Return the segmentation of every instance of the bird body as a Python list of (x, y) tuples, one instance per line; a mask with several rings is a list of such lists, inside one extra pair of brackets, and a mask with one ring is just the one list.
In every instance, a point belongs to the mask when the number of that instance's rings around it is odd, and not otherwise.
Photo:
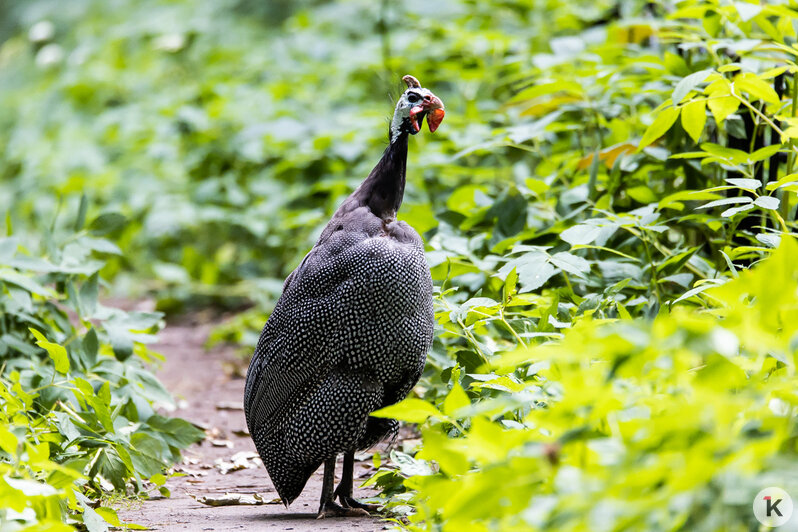
[[(319, 515), (352, 515), (352, 506), (365, 507), (351, 499), (352, 454), (396, 433), (397, 421), (371, 417), (370, 412), (403, 399), (420, 378), (431, 343), (434, 321), (432, 305), (432, 284), (421, 237), (406, 223), (395, 219), (404, 193), (408, 135), (418, 132), (418, 122), (427, 114), (431, 130), (439, 124), (443, 111), (435, 115), (440, 99), (412, 115), (411, 110), (419, 105), (399, 109), (413, 87), (400, 98), (391, 128), (390, 142), (377, 166), (336, 211), (312, 249), (284, 283), (283, 292), (263, 330), (247, 374), (244, 403), (248, 427), (265, 466), (283, 502), (288, 506), (301, 492), (311, 474), (324, 462), (326, 476)], [(332, 503), (332, 469), (337, 454), (345, 453), (345, 472), (338, 490), (344, 509)], [(416, 84), (414, 95), (422, 99), (427, 91)], [(396, 114), (406, 117), (397, 124)]]

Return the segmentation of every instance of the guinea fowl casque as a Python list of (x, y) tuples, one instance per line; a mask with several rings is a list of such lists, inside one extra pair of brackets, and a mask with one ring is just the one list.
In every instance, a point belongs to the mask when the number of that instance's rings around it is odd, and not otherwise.
[[(354, 454), (398, 433), (397, 421), (369, 416), (371, 412), (402, 400), (420, 378), (431, 343), (433, 331), (432, 284), (421, 237), (408, 224), (395, 219), (404, 195), (408, 137), (419, 132), (426, 116), (430, 131), (437, 129), (444, 116), (443, 102), (411, 76), (403, 77), (408, 87), (398, 100), (389, 131), (389, 145), (370, 174), (336, 211), (312, 249), (285, 281), (282, 294), (262, 332), (247, 374), (244, 402), (247, 425), (274, 486), (286, 507), (299, 496), (313, 472), (324, 463), (323, 487), (318, 517), (366, 515), (377, 506), (362, 503), (352, 498)], [(338, 454), (344, 454), (342, 480), (333, 492), (335, 463)]]

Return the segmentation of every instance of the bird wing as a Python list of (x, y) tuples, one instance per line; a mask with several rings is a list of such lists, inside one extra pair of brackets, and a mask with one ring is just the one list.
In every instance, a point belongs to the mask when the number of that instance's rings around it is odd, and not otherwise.
[(270, 428), (285, 410), (287, 404), (294, 404), (316, 384), (329, 373), (337, 362), (330, 344), (340, 323), (336, 309), (336, 288), (344, 281), (334, 261), (325, 261), (324, 249), (316, 246), (284, 283), (284, 291), (262, 331), (248, 372), (245, 393), (245, 413), (250, 431), (257, 426)]

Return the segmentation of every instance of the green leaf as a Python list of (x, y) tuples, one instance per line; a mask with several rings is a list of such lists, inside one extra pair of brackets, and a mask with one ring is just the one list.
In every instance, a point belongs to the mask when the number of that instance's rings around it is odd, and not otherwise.
[(695, 209), (703, 209), (732, 204), (746, 204), (754, 202), (751, 197), (745, 196), (738, 197), (728, 198), (712, 201), (706, 204), (700, 206)]
[(602, 228), (594, 225), (584, 224), (578, 224), (567, 229), (560, 234), (561, 239), (573, 246), (578, 245), (584, 245), (592, 243), (597, 238), (601, 235)]
[(179, 448), (185, 448), (196, 442), (205, 438), (205, 433), (190, 423), (182, 419), (176, 418), (166, 418), (159, 415), (153, 415), (147, 421), (148, 425), (160, 431), (160, 436), (170, 445)]
[(88, 505), (85, 505), (83, 512), (83, 522), (88, 532), (106, 532), (109, 530), (108, 525), (104, 518)]
[(778, 144), (773, 144), (775, 145), (767, 146), (757, 150), (750, 155), (748, 159), (751, 162), (758, 162), (770, 158), (781, 150), (782, 146)]
[(753, 99), (760, 99), (768, 103), (777, 103), (781, 100), (771, 85), (759, 78), (754, 73), (743, 73), (736, 77), (734, 81), (734, 86), (736, 90), (747, 92)]
[(725, 181), (737, 188), (749, 191), (755, 191), (759, 190), (762, 186), (762, 182), (760, 180), (747, 178), (727, 178)]
[(566, 252), (558, 252), (550, 257), (551, 263), (563, 270), (579, 277), (585, 277), (590, 271), (590, 263), (582, 257)]
[(690, 74), (679, 81), (673, 91), (672, 96), (672, 100), (674, 104), (678, 104), (682, 102), (682, 100), (711, 74), (714, 70), (708, 69)]
[(737, 214), (750, 210), (754, 208), (754, 204), (748, 204), (743, 206), (735, 207), (731, 208), (724, 211), (721, 214), (722, 217), (730, 218)]
[(34, 294), (46, 297), (54, 297), (54, 292), (37, 282), (32, 278), (21, 274), (15, 271), (11, 270), (0, 269), (0, 281), (7, 283), (13, 284)]
[(74, 228), (76, 232), (81, 230), (85, 224), (86, 215), (88, 206), (87, 196), (82, 193), (79, 205), (78, 213), (75, 221)]
[(694, 100), (682, 107), (681, 122), (684, 129), (688, 133), (695, 143), (699, 142), (702, 133), (706, 122), (706, 100)]
[[(107, 523), (115, 527), (122, 527), (123, 525), (116, 512), (113, 508), (105, 507), (99, 507), (95, 509), (96, 513), (102, 517)], [(130, 525), (125, 524), (126, 528)]]
[(445, 419), (445, 417), (436, 407), (424, 400), (413, 398), (407, 398), (402, 401), (393, 405), (388, 406), (371, 413), (370, 415), (374, 417), (395, 419), (411, 423), (423, 423), (430, 417), (436, 417), (440, 419)]
[(95, 478), (99, 474), (109, 481), (117, 490), (124, 490), (125, 483), (125, 479), (127, 475), (127, 468), (117, 452), (113, 447), (104, 447), (97, 450), (89, 474), (90, 478)]
[(766, 187), (767, 190), (773, 190), (790, 184), (798, 181), (798, 173), (792, 173), (794, 174), (789, 174), (781, 178), (777, 181), (768, 183)]
[(68, 355), (66, 349), (59, 344), (47, 341), (43, 334), (34, 328), (29, 328), (29, 331), (33, 334), (36, 339), (36, 345), (46, 350), (48, 354), (53, 361), (56, 371), (63, 374), (68, 373), (70, 366)]
[(680, 113), (680, 109), (672, 106), (664, 109), (659, 113), (651, 125), (647, 129), (643, 135), (638, 147), (638, 151), (647, 146), (657, 139), (664, 135), (668, 131), (678, 118)]
[(518, 275), (515, 267), (507, 275), (504, 284), (502, 288), (503, 304), (506, 306), (517, 292), (517, 287)]
[(754, 202), (755, 205), (764, 209), (773, 210), (778, 210), (780, 205), (780, 199), (775, 197), (769, 196), (759, 196)]
[(742, 21), (747, 22), (757, 16), (762, 10), (762, 6), (758, 4), (754, 4), (746, 2), (734, 2), (734, 5), (739, 14)]
[(79, 292), (80, 307), (82, 312), (82, 317), (87, 318), (93, 316), (97, 308), (99, 291), (98, 280), (98, 273), (95, 272), (88, 280), (81, 285)]
[(719, 127), (727, 117), (733, 113), (736, 112), (740, 104), (739, 100), (731, 96), (718, 96), (710, 95), (707, 101), (707, 105)]
[(741, 150), (730, 148), (713, 143), (707, 143), (701, 143), (701, 148), (710, 154), (733, 164), (741, 164), (747, 162), (749, 157), (749, 154)]
[(17, 437), (4, 425), (0, 425), (0, 449), (1, 449), (13, 457), (16, 455), (18, 443)]
[(466, 393), (463, 389), (459, 382), (455, 382), (443, 402), (443, 412), (448, 416), (454, 416), (456, 411), (463, 407), (470, 406), (471, 403)]
[(103, 213), (92, 221), (89, 227), (90, 231), (95, 235), (100, 236), (110, 233), (122, 228), (127, 222), (126, 217), (119, 213)]
[(95, 329), (92, 326), (86, 333), (82, 341), (82, 346), (87, 359), (88, 367), (90, 368), (96, 365), (99, 348), (99, 343), (97, 334)]

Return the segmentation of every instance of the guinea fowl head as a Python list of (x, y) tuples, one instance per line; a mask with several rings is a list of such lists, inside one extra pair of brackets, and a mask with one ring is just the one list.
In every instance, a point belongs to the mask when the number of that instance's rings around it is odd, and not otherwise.
[(429, 90), (422, 87), (417, 79), (409, 74), (402, 79), (408, 86), (407, 90), (402, 94), (397, 103), (390, 130), (390, 139), (392, 143), (403, 134), (410, 134), (414, 135), (420, 131), (425, 116), (431, 133), (435, 131), (443, 119), (445, 112), (443, 102)]

